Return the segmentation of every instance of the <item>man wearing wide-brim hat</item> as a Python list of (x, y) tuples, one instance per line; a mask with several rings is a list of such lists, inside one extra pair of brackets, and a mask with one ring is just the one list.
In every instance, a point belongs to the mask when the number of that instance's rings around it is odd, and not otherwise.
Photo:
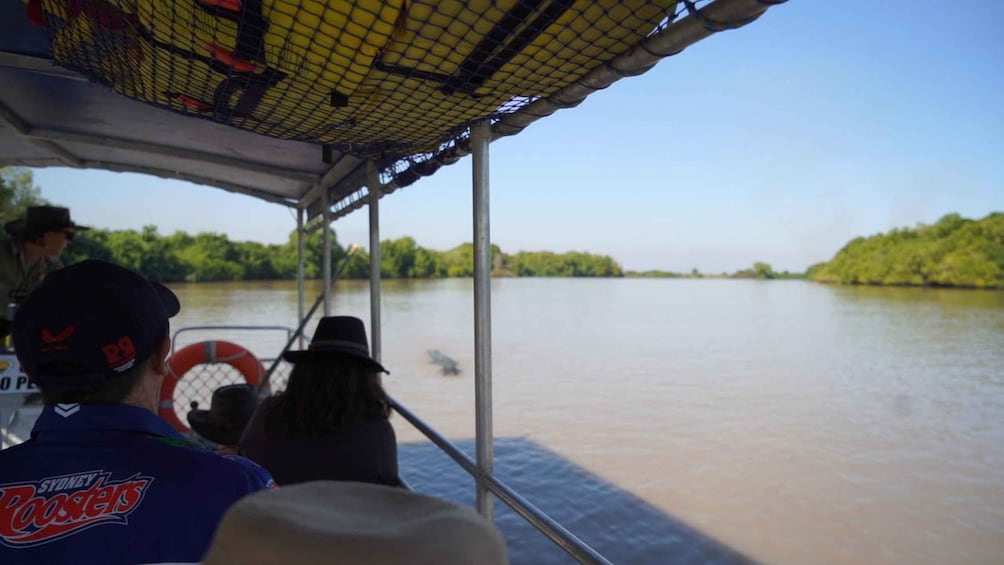
[(358, 565), (509, 565), (505, 540), (494, 524), (471, 509), (445, 500), (398, 488), (356, 482), (312, 481), (245, 496), (227, 511), (202, 562), (206, 565), (310, 565), (319, 564)]
[(6, 305), (21, 303), (44, 279), (47, 274), (64, 266), (58, 257), (77, 232), (90, 229), (73, 223), (68, 208), (44, 205), (28, 207), (25, 218), (9, 222), (3, 227), (9, 238), (0, 240), (0, 306), (0, 337), (5, 337), (8, 332), (10, 314)]

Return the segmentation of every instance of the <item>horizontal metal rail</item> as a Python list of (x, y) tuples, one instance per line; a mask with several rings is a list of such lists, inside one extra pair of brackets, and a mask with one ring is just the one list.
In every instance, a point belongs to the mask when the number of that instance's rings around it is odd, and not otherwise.
[[(559, 547), (580, 563), (592, 565), (612, 565), (612, 563), (553, 519), (524, 498), (490, 472), (482, 472), (474, 461), (450, 441), (393, 398), (389, 398), (389, 404), (393, 409), (450, 457), (462, 468), (475, 479), (479, 476), (483, 477), (488, 487), (496, 496)], [(172, 339), (173, 352), (177, 338), (181, 333), (199, 330), (280, 330), (292, 336), (296, 329), (284, 326), (259, 326), (208, 325), (204, 326), (187, 326), (176, 331)], [(402, 485), (410, 490), (411, 486), (402, 481)]]
[(390, 397), (389, 402), (392, 408), (442, 450), (475, 479), (480, 474), (485, 480), (493, 493), (534, 527), (580, 563), (594, 565), (612, 565), (611, 562), (585, 543), (492, 474), (481, 472), (473, 460), (451, 442), (409, 410)]
[(204, 325), (202, 326), (186, 326), (177, 330), (172, 337), (171, 344), (171, 352), (175, 352), (178, 336), (185, 332), (211, 330), (246, 330), (279, 331), (287, 333), (287, 340), (297, 329), (288, 326), (272, 325)]

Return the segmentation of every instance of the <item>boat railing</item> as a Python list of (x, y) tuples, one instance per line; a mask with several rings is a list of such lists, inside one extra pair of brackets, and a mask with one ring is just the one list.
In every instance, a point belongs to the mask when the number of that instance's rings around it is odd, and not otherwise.
[(453, 443), (397, 401), (391, 397), (390, 404), (393, 409), (452, 459), (475, 479), (481, 478), (495, 495), (542, 534), (580, 563), (587, 564), (612, 565), (610, 561), (566, 529), (556, 521), (524, 498), (513, 489), (504, 483), (491, 472), (480, 469), (476, 463)]
[[(206, 334), (205, 340), (225, 340), (232, 341), (254, 352), (268, 349), (281, 339), (284, 344), (292, 339), (296, 332), (295, 328), (279, 325), (201, 325), (181, 327), (175, 331), (171, 340), (171, 353), (173, 354), (182, 346), (198, 342), (198, 338), (180, 340), (181, 335), (190, 338), (197, 333)], [(222, 362), (195, 366), (180, 380), (173, 401), (175, 406), (190, 406), (193, 401), (204, 406), (210, 405), (212, 392), (221, 385), (239, 382), (243, 379), (238, 370)], [(291, 367), (288, 363), (280, 361), (271, 375), (269, 381), (269, 389), (274, 391), (284, 389)], [(264, 368), (270, 368), (278, 357), (258, 357)], [(243, 335), (253, 335), (253, 346), (238, 337)], [(274, 335), (273, 339), (262, 339), (259, 335), (263, 333), (270, 333)], [(267, 346), (262, 346), (262, 342), (267, 342)]]
[[(527, 500), (514, 489), (503, 482), (491, 472), (480, 469), (475, 461), (449, 440), (395, 399), (391, 397), (390, 405), (393, 409), (476, 480), (480, 479), (492, 493), (551, 541), (580, 563), (595, 565), (610, 565), (610, 561)], [(176, 348), (179, 335), (196, 331), (214, 332), (214, 338), (219, 338), (221, 331), (226, 337), (233, 331), (284, 331), (288, 341), (297, 330), (284, 326), (252, 325), (206, 325), (201, 326), (188, 326), (178, 329), (172, 337), (172, 353)], [(192, 386), (203, 385), (198, 395), (191, 395), (191, 399), (208, 399), (214, 389), (228, 381), (230, 377), (219, 373), (220, 368), (214, 367), (208, 378), (204, 370), (192, 377)], [(281, 390), (285, 382), (285, 373), (272, 380), (272, 390)], [(272, 359), (262, 358), (262, 362), (267, 365)], [(405, 488), (411, 489), (411, 485), (404, 483)]]
[(175, 352), (179, 336), (183, 334), (198, 331), (274, 331), (286, 333), (286, 340), (290, 339), (297, 330), (292, 327), (277, 325), (200, 325), (198, 326), (185, 326), (175, 331), (171, 343), (171, 351)]

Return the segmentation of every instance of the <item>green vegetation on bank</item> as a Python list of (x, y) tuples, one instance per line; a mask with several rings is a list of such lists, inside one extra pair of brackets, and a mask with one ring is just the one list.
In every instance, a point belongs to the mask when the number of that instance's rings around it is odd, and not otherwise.
[[(814, 265), (805, 273), (777, 272), (765, 261), (733, 273), (705, 274), (693, 268), (688, 274), (657, 270), (624, 272), (610, 256), (576, 252), (562, 253), (521, 251), (509, 255), (492, 245), (492, 272), (493, 276), (685, 278), (780, 279), (809, 279), (820, 282), (846, 284), (932, 286), (974, 288), (1004, 288), (1004, 213), (997, 212), (979, 220), (966, 219), (955, 213), (946, 215), (933, 225), (898, 229), (868, 237), (858, 237), (846, 244), (830, 261)], [(297, 243), (294, 231), (285, 244), (232, 242), (224, 234), (204, 233), (192, 235), (182, 232), (162, 237), (152, 225), (140, 231), (95, 229), (80, 233), (62, 257), (67, 264), (91, 257), (117, 262), (163, 282), (295, 279), (297, 272)], [(382, 241), (381, 272), (384, 278), (473, 277), (473, 244), (467, 243), (443, 252), (420, 247), (412, 237)], [(31, 170), (21, 168), (0, 168), (0, 223), (23, 217), (27, 206), (47, 203), (33, 182)], [(322, 230), (314, 230), (305, 239), (305, 270), (307, 278), (320, 278), (323, 255)], [(352, 257), (342, 275), (347, 278), (369, 278), (369, 256), (361, 250)], [(347, 254), (332, 231), (332, 263), (340, 262)]]
[[(118, 263), (135, 270), (152, 279), (165, 282), (182, 282), (295, 279), (298, 253), (295, 230), (285, 244), (268, 244), (230, 241), (224, 234), (206, 233), (191, 235), (183, 232), (161, 237), (154, 226), (146, 226), (142, 231), (126, 230), (113, 231), (97, 229), (80, 232), (62, 256), (65, 263), (69, 264), (88, 258), (98, 258)], [(411, 236), (381, 242), (381, 273), (384, 278), (432, 278), (473, 276), (474, 259), (473, 244), (467, 243), (443, 252), (420, 247)], [(510, 255), (492, 246), (492, 267), (494, 276), (623, 277), (622, 269), (611, 257), (584, 253), (520, 252)], [(307, 278), (321, 278), (323, 259), (323, 231), (317, 229), (305, 238), (305, 271)], [(363, 249), (352, 256), (343, 273), (342, 277), (364, 279), (369, 277), (369, 256)], [(337, 241), (337, 236), (332, 229), (332, 263), (337, 264), (348, 254)]]
[(28, 207), (48, 203), (41, 197), (40, 190), (33, 182), (32, 172), (28, 169), (17, 167), (0, 167), (0, 226), (12, 220), (23, 218)]
[[(230, 241), (225, 234), (212, 233), (159, 235), (155, 226), (146, 226), (140, 231), (95, 229), (79, 232), (61, 257), (66, 265), (89, 258), (96, 258), (119, 263), (157, 281), (178, 282), (295, 279), (297, 275), (298, 248), (295, 230), (284, 244)], [(411, 236), (381, 242), (381, 273), (384, 278), (432, 278), (473, 276), (474, 264), (473, 244), (468, 243), (443, 252), (420, 247)], [(494, 276), (593, 277), (623, 277), (621, 266), (609, 256), (577, 252), (562, 253), (521, 251), (511, 255), (492, 245), (492, 270)], [(9, 167), (0, 169), (0, 223), (23, 217), (28, 206), (50, 203), (42, 198), (30, 169)], [(314, 279), (321, 278), (323, 259), (323, 230), (315, 230), (305, 237), (304, 250), (305, 276)], [(369, 278), (369, 255), (361, 250), (352, 256), (343, 273), (343, 278)], [(332, 229), (332, 262), (337, 265), (347, 254)]]
[[(814, 281), (845, 284), (900, 285), (988, 288), (1004, 288), (1004, 213), (994, 213), (979, 221), (966, 219), (957, 214), (946, 215), (934, 225), (898, 229), (866, 238), (860, 237), (849, 242), (831, 261), (812, 266), (806, 274), (774, 271), (769, 263), (757, 262), (751, 267), (731, 273), (705, 274), (694, 269), (688, 274), (662, 271), (626, 272), (609, 256), (577, 252), (562, 253), (522, 251), (509, 255), (496, 246), (492, 246), (492, 271), (494, 276), (534, 277), (644, 277), (770, 279), (809, 278)], [(63, 255), (66, 264), (90, 257), (114, 261), (136, 270), (153, 279), (167, 282), (290, 279), (296, 278), (297, 245), (294, 231), (284, 245), (230, 241), (225, 235), (212, 233), (160, 235), (152, 225), (139, 232), (128, 230), (112, 231), (96, 229), (81, 233)], [(412, 237), (382, 241), (381, 272), (384, 278), (432, 278), (473, 276), (473, 244), (467, 243), (443, 252), (418, 246)], [(305, 238), (305, 267), (307, 278), (320, 278), (323, 252), (322, 231), (316, 229)], [(362, 249), (352, 257), (343, 275), (347, 278), (369, 278), (369, 256)], [(332, 262), (342, 261), (346, 254), (332, 229)], [(36, 193), (21, 191), (21, 202), (7, 213), (36, 200)]]
[(625, 276), (637, 278), (685, 278), (718, 279), (759, 279), (763, 280), (776, 279), (806, 279), (806, 273), (791, 273), (787, 271), (779, 272), (774, 271), (770, 264), (762, 262), (756, 262), (751, 268), (743, 269), (733, 273), (705, 274), (700, 272), (695, 268), (689, 273), (681, 273), (657, 270), (643, 271), (628, 271)]
[(829, 283), (852, 284), (930, 286), (980, 288), (1004, 288), (1004, 213), (997, 212), (979, 220), (966, 219), (955, 213), (946, 215), (933, 225), (896, 229), (884, 234), (856, 238), (843, 247), (831, 261), (811, 266), (808, 272), (810, 280)]

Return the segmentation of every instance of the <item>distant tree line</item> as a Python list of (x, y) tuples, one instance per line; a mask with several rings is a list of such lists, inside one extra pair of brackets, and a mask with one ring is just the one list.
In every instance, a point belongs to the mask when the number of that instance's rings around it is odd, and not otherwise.
[(735, 279), (806, 279), (806, 273), (776, 272), (770, 264), (763, 262), (755, 262), (751, 268), (744, 269), (731, 273), (724, 272), (720, 274), (705, 274), (694, 268), (688, 273), (656, 270), (644, 271), (628, 271), (625, 276), (640, 278), (694, 278)]
[[(751, 267), (731, 273), (703, 274), (695, 268), (688, 273), (665, 271), (626, 272), (609, 256), (577, 252), (562, 253), (522, 251), (509, 255), (492, 245), (492, 270), (493, 276), (715, 278), (772, 279), (806, 278), (825, 283), (1004, 288), (1004, 213), (995, 213), (980, 220), (968, 220), (955, 213), (946, 215), (933, 225), (896, 229), (884, 234), (854, 238), (831, 261), (814, 265), (805, 273), (775, 272), (769, 263), (757, 262)], [(162, 237), (152, 225), (138, 231), (128, 230), (112, 231), (96, 229), (80, 233), (61, 258), (68, 264), (87, 258), (99, 258), (123, 264), (155, 280), (167, 282), (293, 279), (297, 273), (297, 245), (295, 231), (283, 245), (230, 241), (224, 234), (179, 232)], [(412, 237), (382, 241), (381, 274), (386, 278), (473, 277), (474, 261), (473, 244), (466, 243), (444, 252), (419, 247)], [(45, 203), (29, 169), (10, 167), (0, 169), (0, 223), (23, 217), (26, 207)], [(307, 278), (322, 278), (323, 232), (315, 229), (305, 239), (305, 271)], [(349, 278), (369, 278), (369, 256), (364, 250), (353, 254), (342, 276)], [(332, 229), (332, 262), (337, 265), (347, 254)]]
[(981, 288), (1004, 288), (1004, 213), (997, 212), (979, 220), (966, 219), (956, 213), (946, 215), (933, 225), (920, 225), (915, 228), (895, 229), (887, 233), (855, 238), (843, 247), (831, 261), (811, 266), (807, 274), (812, 280), (829, 283), (883, 285), (933, 286)]
[[(164, 282), (183, 282), (294, 279), (297, 274), (297, 240), (295, 231), (291, 233), (287, 242), (282, 244), (266, 244), (244, 241), (230, 241), (226, 235), (206, 232), (193, 235), (180, 231), (168, 236), (159, 235), (155, 226), (146, 226), (140, 231), (94, 229), (79, 233), (61, 257), (67, 265), (90, 257), (111, 261), (137, 271), (151, 279)], [(381, 275), (385, 278), (433, 278), (474, 276), (473, 244), (467, 243), (443, 252), (420, 247), (411, 236), (381, 242)], [(623, 277), (621, 266), (608, 256), (576, 252), (562, 253), (521, 251), (512, 255), (504, 253), (496, 246), (492, 246), (492, 271), (495, 276), (542, 277)], [(307, 278), (321, 278), (323, 261), (323, 230), (316, 230), (305, 236), (304, 249), (305, 274)], [(364, 279), (369, 277), (369, 254), (360, 249), (348, 260), (342, 277)], [(337, 235), (332, 229), (332, 265), (341, 262), (349, 252), (337, 241)]]

